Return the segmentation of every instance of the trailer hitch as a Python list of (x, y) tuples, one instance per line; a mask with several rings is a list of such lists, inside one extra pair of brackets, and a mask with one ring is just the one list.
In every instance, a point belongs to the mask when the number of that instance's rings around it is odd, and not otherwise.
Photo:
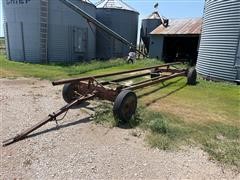
[[(44, 119), (35, 125), (26, 130), (19, 134), (14, 137), (11, 138), (2, 142), (2, 146), (7, 146), (18, 141), (22, 140), (28, 136), (31, 133), (37, 129), (41, 127), (51, 121), (55, 121), (57, 125), (57, 117), (66, 112), (70, 109), (76, 105), (78, 105), (83, 102), (92, 98), (96, 95), (92, 94), (88, 94), (88, 95), (80, 97), (79, 98), (64, 106), (58, 110), (49, 115)], [(65, 116), (64, 114), (64, 116), (63, 119)]]

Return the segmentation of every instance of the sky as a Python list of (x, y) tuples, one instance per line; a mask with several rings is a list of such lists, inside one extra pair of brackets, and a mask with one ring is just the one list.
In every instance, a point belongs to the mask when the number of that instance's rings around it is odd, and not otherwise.
[[(160, 14), (170, 19), (173, 18), (183, 18), (200, 17), (203, 15), (204, 1), (206, 0), (122, 0), (131, 6), (135, 9), (140, 13), (139, 18), (139, 20), (145, 18), (149, 15), (154, 11), (153, 7), (155, 3), (159, 3), (159, 10)], [(2, 2), (6, 0), (0, 0), (0, 37), (4, 36), (3, 29), (3, 15)], [(96, 3), (100, 0), (91, 0), (92, 3)]]

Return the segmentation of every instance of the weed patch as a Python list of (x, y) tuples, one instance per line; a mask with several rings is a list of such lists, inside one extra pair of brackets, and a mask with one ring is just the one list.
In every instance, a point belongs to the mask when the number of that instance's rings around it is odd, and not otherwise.
[(114, 120), (112, 108), (112, 103), (106, 102), (105, 101), (98, 107), (97, 108), (95, 111), (94, 121), (98, 124), (100, 124), (105, 125), (110, 127), (114, 127), (118, 126), (119, 122), (115, 119)]

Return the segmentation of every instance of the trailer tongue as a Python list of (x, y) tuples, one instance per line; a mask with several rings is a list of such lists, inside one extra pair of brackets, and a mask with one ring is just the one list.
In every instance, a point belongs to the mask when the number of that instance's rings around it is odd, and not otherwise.
[[(3, 142), (3, 147), (13, 143), (28, 137), (26, 136), (42, 126), (51, 121), (57, 121), (57, 117), (62, 114), (66, 112), (74, 106), (96, 97), (100, 99), (106, 100), (114, 102), (113, 107), (113, 113), (114, 117), (124, 122), (128, 122), (136, 112), (137, 104), (137, 96), (133, 91), (165, 81), (176, 77), (185, 76), (187, 77), (187, 84), (191, 85), (195, 85), (196, 83), (197, 74), (195, 68), (183, 69), (176, 68), (175, 65), (179, 65), (181, 63), (171, 63), (167, 64), (137, 69), (106, 74), (101, 75), (84, 77), (57, 81), (52, 82), (53, 85), (59, 85), (64, 84), (62, 95), (67, 105), (61, 108), (57, 111), (50, 114), (43, 120), (37, 124), (18, 135)], [(135, 78), (142, 78), (142, 81), (126, 85), (125, 81), (137, 79)], [(114, 79), (107, 81), (103, 79), (107, 77), (111, 77)], [(122, 77), (115, 77), (120, 75)]]

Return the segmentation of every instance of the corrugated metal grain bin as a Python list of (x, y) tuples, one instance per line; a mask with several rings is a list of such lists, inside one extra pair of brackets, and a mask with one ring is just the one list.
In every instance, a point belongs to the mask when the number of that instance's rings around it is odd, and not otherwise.
[[(97, 8), (97, 19), (109, 28), (116, 32), (126, 39), (134, 45), (136, 45), (137, 41), (138, 23), (138, 19), (139, 13), (120, 0), (104, 0), (96, 4)], [(123, 57), (128, 55), (129, 47), (120, 42), (102, 31), (97, 29), (97, 58), (102, 59), (107, 59), (119, 57)]]
[[(86, 20), (57, 0), (16, 0), (12, 1), (8, 0), (4, 0), (3, 5), (5, 21), (5, 33), (8, 55), (9, 59), (17, 61), (22, 61), (36, 63), (61, 62), (73, 62), (81, 60), (86, 60), (95, 58), (95, 51), (96, 44), (95, 31), (95, 27), (90, 28), (90, 27)], [(80, 0), (70, 0), (75, 4), (80, 7), (92, 16), (96, 18), (96, 8), (93, 4)]]
[(239, 70), (240, 61), (239, 57), (240, 25), (240, 0), (222, 1), (213, 1), (207, 0), (205, 3), (204, 18), (198, 58), (197, 63), (197, 69), (198, 73), (202, 75), (208, 79), (218, 80), (235, 81), (239, 81), (240, 77)]
[(145, 19), (142, 20), (141, 33), (140, 35), (143, 42), (147, 50), (147, 52), (149, 52), (150, 38), (150, 33), (161, 24), (161, 19), (159, 13), (156, 11), (154, 12)]

